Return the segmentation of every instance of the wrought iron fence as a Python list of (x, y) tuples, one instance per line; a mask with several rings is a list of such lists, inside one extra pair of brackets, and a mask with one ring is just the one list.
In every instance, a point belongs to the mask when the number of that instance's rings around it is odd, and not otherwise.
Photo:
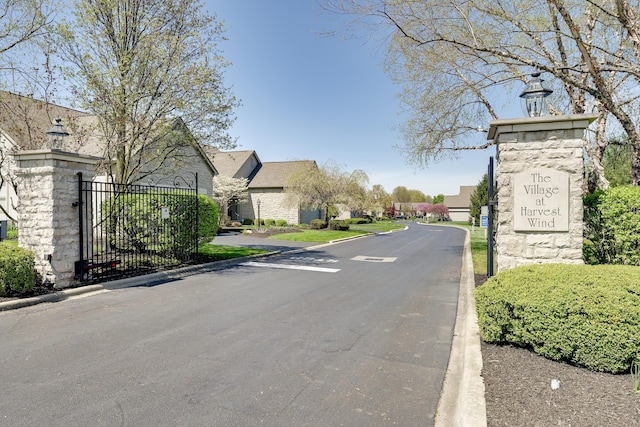
[(75, 278), (82, 282), (97, 282), (138, 275), (177, 267), (191, 262), (198, 253), (198, 208), (197, 183), (194, 188), (117, 184), (105, 182), (84, 181), (80, 172), (78, 180), (80, 248), (79, 259), (75, 264)]

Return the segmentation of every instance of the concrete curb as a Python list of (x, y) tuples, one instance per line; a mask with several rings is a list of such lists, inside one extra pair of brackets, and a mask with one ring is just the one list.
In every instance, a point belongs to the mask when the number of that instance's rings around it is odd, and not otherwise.
[(487, 427), (486, 413), (485, 389), (483, 380), (481, 376), (482, 368), (482, 359), (480, 347), (480, 338), (474, 299), (475, 280), (470, 245), (470, 234), (467, 229), (456, 227), (465, 230), (466, 234), (463, 253), (461, 279), (456, 320), (450, 358), (435, 418), (435, 427), (469, 427), (474, 426)]

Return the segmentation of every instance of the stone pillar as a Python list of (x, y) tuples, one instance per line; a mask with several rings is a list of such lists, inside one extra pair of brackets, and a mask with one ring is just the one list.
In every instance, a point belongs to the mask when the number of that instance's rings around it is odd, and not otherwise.
[(74, 285), (74, 263), (78, 260), (80, 243), (78, 201), (78, 173), (82, 172), (84, 180), (91, 180), (95, 174), (95, 167), (100, 158), (53, 150), (22, 151), (16, 154), (19, 205), (18, 210), (19, 234), (19, 246), (34, 252), (36, 271), (45, 283), (53, 284), (55, 288), (66, 288)]
[(496, 183), (497, 187), (497, 223), (496, 246), (498, 271), (529, 264), (550, 263), (583, 264), (582, 248), (583, 240), (583, 190), (584, 172), (583, 137), (585, 129), (596, 119), (598, 115), (569, 115), (500, 120), (492, 121), (488, 139), (493, 139), (497, 145)]

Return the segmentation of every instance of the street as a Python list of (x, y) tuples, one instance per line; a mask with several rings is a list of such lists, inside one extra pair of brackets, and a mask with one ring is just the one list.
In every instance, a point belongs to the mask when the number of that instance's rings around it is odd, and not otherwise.
[(0, 313), (0, 348), (2, 396), (0, 403), (0, 426), (255, 426), (432, 426), (448, 360), (456, 313), (465, 232), (454, 227), (421, 226), (411, 222), (409, 230), (248, 261), (239, 265), (154, 286), (125, 288)]

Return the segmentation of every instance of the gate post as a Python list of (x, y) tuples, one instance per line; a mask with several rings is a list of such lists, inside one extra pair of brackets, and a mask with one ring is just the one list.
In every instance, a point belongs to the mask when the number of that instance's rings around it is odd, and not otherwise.
[(496, 238), (498, 271), (529, 264), (550, 263), (582, 264), (583, 226), (583, 184), (584, 176), (583, 137), (585, 129), (599, 116), (593, 114), (533, 117), (492, 121), (487, 139), (496, 141), (497, 148), (497, 233)]
[(43, 150), (23, 151), (15, 154), (17, 165), (18, 198), (19, 246), (34, 252), (36, 272), (40, 275), (44, 283), (51, 284), (56, 288), (66, 288), (74, 285), (74, 263), (77, 259), (80, 236), (78, 224), (78, 173), (82, 173), (85, 179), (91, 180), (95, 174), (95, 167), (101, 158), (66, 152), (55, 149)]

